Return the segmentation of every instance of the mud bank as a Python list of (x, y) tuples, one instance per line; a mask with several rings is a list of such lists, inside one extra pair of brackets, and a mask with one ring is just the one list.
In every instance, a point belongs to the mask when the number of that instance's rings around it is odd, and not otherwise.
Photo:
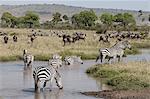
[(149, 92), (150, 94), (150, 89), (145, 89), (141, 90), (137, 90), (139, 91), (135, 90), (121, 91), (110, 90), (96, 91), (85, 92), (81, 92), (81, 94), (83, 94), (87, 96), (93, 96), (98, 98), (111, 99), (150, 99), (150, 96)]

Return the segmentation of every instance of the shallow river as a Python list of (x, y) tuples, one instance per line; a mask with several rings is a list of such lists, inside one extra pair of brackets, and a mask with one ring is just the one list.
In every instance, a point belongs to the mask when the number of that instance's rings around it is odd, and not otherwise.
[[(87, 60), (89, 61), (84, 61), (84, 64), (81, 65), (77, 64), (73, 66), (64, 66), (58, 71), (60, 71), (62, 76), (62, 80), (64, 88), (63, 90), (59, 90), (55, 84), (54, 82), (53, 84), (52, 91), (49, 91), (48, 86), (44, 92), (40, 92), (39, 94), (34, 92), (34, 87), (32, 73), (32, 69), (24, 69), (23, 63), (22, 61), (12, 62), (1, 62), (0, 65), (0, 99), (2, 98), (3, 99), (98, 99), (93, 97), (81, 95), (79, 92), (90, 91), (96, 91), (106, 89), (108, 88), (104, 85), (98, 82), (94, 79), (90, 77), (87, 76), (85, 72), (87, 70), (86, 69), (95, 64), (95, 60)], [(123, 59), (123, 61), (142, 61), (140, 60), (149, 61), (150, 59), (150, 51), (148, 50), (142, 50), (142, 54), (136, 55), (130, 55)], [(38, 61), (34, 62), (34, 67), (36, 66), (43, 65), (47, 64), (47, 62), (43, 62)]]

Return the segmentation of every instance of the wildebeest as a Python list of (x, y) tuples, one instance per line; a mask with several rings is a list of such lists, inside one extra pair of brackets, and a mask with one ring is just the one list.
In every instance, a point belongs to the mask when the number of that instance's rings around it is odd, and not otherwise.
[(109, 43), (109, 39), (108, 35), (103, 34), (105, 35), (100, 35), (99, 39), (99, 43), (100, 41), (107, 42)]
[(73, 37), (73, 42), (80, 40), (80, 39), (85, 40), (86, 34), (85, 34), (81, 32), (76, 32), (75, 34), (74, 32), (72, 39)]
[(17, 38), (18, 39), (16, 35), (13, 36), (13, 41), (16, 42), (17, 42)]
[(3, 39), (4, 39), (4, 43), (7, 44), (9, 39), (7, 35), (5, 35)]
[(66, 34), (64, 34), (63, 37), (64, 46), (67, 44), (65, 43), (69, 43), (69, 44), (73, 41), (71, 36)]

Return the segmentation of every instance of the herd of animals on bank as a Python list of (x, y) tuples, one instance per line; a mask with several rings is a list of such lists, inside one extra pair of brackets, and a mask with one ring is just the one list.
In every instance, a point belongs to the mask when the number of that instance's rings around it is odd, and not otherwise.
[[(83, 64), (82, 58), (79, 56), (65, 56), (64, 61), (63, 61), (62, 56), (61, 56), (58, 54), (53, 54), (52, 58), (49, 59), (47, 66), (39, 66), (34, 68), (33, 73), (34, 83), (35, 87), (35, 91), (40, 91), (41, 87), (41, 83), (43, 91), (46, 86), (47, 82), (50, 82), (50, 84), (55, 80), (57, 85), (59, 89), (63, 89), (62, 79), (61, 74), (60, 74), (58, 69), (63, 66), (63, 62), (65, 65), (72, 65), (77, 62), (78, 63)], [(111, 34), (104, 34), (99, 36), (99, 41), (107, 42), (106, 41), (106, 40), (109, 42), (108, 38), (119, 38), (117, 42), (112, 47), (106, 48), (100, 48), (99, 50), (99, 54), (97, 55), (96, 62), (100, 59), (102, 64), (104, 62), (106, 57), (108, 57), (108, 63), (111, 59), (115, 60), (117, 57), (119, 62), (120, 61), (124, 54), (125, 49), (131, 49), (131, 46), (128, 40), (124, 40), (124, 38), (133, 39), (143, 39), (143, 35), (132, 33), (124, 35), (123, 33), (113, 33)], [(66, 43), (74, 43), (79, 40), (83, 40), (83, 42), (86, 38), (86, 34), (81, 32), (76, 32), (71, 35), (67, 34), (66, 34), (63, 32), (59, 33), (53, 32), (54, 33), (50, 34), (51, 36), (54, 35), (58, 36), (60, 39), (61, 37), (65, 47)], [(32, 54), (28, 53), (26, 49), (24, 50), (23, 51), (23, 56), (24, 66), (28, 68), (33, 66), (34, 58), (34, 57)], [(32, 34), (31, 34), (27, 36), (31, 39), (30, 40), (32, 44), (34, 41), (34, 39), (38, 38), (38, 36), (45, 36), (34, 31), (36, 30), (32, 30)], [(8, 34), (4, 33), (3, 38), (5, 44), (7, 44), (9, 40)], [(13, 41), (16, 42), (18, 41), (18, 38), (15, 34), (13, 37)], [(50, 87), (51, 89), (52, 85), (50, 85)], [(42, 31), (37, 31), (40, 32)]]
[[(61, 31), (55, 32), (57, 31), (51, 31), (47, 33), (40, 31), (42, 30), (35, 31), (37, 30), (31, 30), (31, 32), (28, 36), (29, 39), (32, 44), (37, 37), (38, 39), (38, 36), (56, 36), (60, 38), (62, 38), (63, 44), (64, 47), (67, 43), (69, 44), (74, 43), (80, 40), (84, 40), (85, 41), (87, 35), (85, 34), (87, 33), (78, 32), (74, 32), (72, 35), (64, 32), (65, 31)], [(121, 41), (125, 39), (143, 39), (148, 36), (148, 32), (146, 30), (144, 33), (134, 32), (135, 33), (129, 32), (112, 32), (101, 34), (97, 35), (99, 34), (94, 33), (93, 35), (94, 39), (98, 37), (99, 37), (99, 40), (97, 41), (101, 42), (101, 41), (105, 43), (110, 43), (110, 39), (113, 38), (117, 38), (118, 41)], [(7, 44), (9, 40), (10, 36), (9, 38), (8, 33), (0, 32), (0, 36), (4, 36), (3, 39), (5, 44)], [(16, 34), (14, 34), (13, 37), (13, 41), (16, 42), (18, 41), (18, 38)]]

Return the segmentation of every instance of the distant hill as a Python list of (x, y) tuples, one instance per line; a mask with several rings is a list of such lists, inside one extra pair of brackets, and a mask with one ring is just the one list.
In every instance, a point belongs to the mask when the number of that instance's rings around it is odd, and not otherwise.
[(32, 4), (30, 5), (0, 5), (0, 18), (2, 14), (2, 13), (8, 11), (6, 12), (11, 12), (13, 15), (18, 16), (22, 16), (28, 11), (33, 11), (39, 14), (40, 16), (40, 21), (43, 22), (51, 19), (52, 18), (52, 14), (56, 12), (60, 12), (62, 15), (65, 14), (69, 16), (70, 18), (72, 14), (79, 13), (80, 11), (93, 9), (96, 13), (99, 16), (101, 16), (99, 15), (105, 12), (114, 13), (112, 14), (127, 12), (132, 13), (136, 19), (137, 23), (144, 23), (142, 24), (148, 23), (148, 16), (150, 13), (150, 12), (144, 12), (143, 16), (141, 16), (145, 18), (145, 21), (143, 22), (141, 22), (141, 18), (138, 17), (138, 11), (129, 10), (115, 9), (111, 9), (95, 8), (90, 8), (78, 7), (62, 5), (52, 4)]

